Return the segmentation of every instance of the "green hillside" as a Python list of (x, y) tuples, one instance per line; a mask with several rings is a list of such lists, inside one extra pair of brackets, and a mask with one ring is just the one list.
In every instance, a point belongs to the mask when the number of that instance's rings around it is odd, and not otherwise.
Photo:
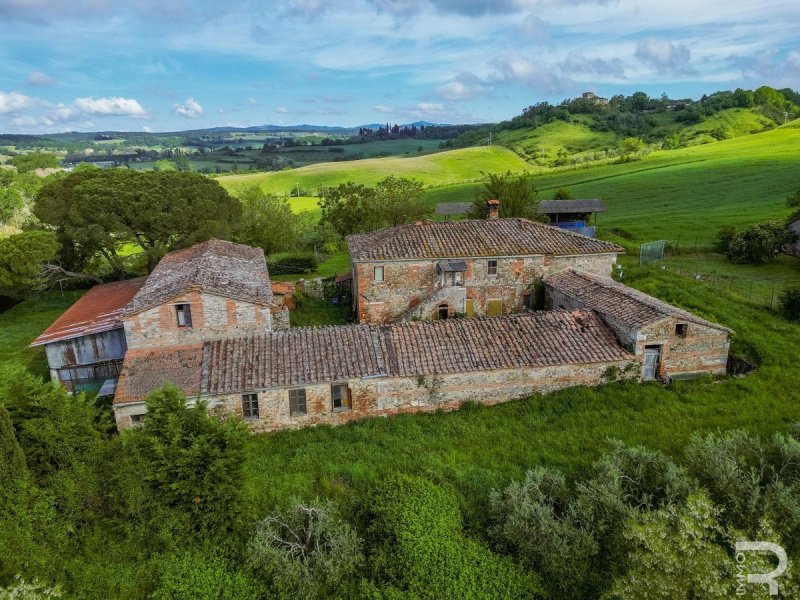
[[(766, 132), (677, 150), (654, 152), (642, 160), (628, 163), (543, 170), (534, 178), (541, 198), (551, 197), (554, 191), (561, 187), (569, 188), (576, 197), (602, 198), (609, 207), (609, 212), (600, 216), (601, 234), (613, 228), (630, 240), (643, 241), (663, 238), (707, 245), (711, 243), (719, 227), (726, 224), (739, 225), (786, 215), (785, 197), (800, 186), (800, 120)], [(432, 202), (469, 201), (480, 184), (463, 183), (429, 190), (428, 194)]]
[(219, 177), (218, 181), (227, 189), (232, 190), (239, 186), (259, 185), (267, 193), (288, 194), (298, 186), (303, 190), (314, 192), (319, 188), (352, 181), (370, 185), (389, 175), (413, 177), (430, 186), (438, 186), (467, 181), (475, 181), (481, 178), (481, 172), (488, 173), (525, 170), (527, 165), (517, 154), (503, 146), (467, 148), (421, 156), (405, 158), (392, 157), (343, 162), (324, 163), (291, 170)]

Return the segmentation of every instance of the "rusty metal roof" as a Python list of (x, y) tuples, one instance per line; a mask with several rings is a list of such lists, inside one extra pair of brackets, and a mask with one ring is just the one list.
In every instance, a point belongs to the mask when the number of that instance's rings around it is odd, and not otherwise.
[(608, 210), (605, 204), (600, 199), (569, 199), (565, 200), (542, 200), (539, 204), (539, 209), (542, 214), (579, 214), (601, 212), (605, 212)]
[(356, 261), (508, 256), (553, 255), (573, 255), (615, 253), (623, 253), (624, 249), (620, 246), (540, 223), (518, 218), (450, 221), (421, 221), (367, 233), (348, 236), (347, 241), (352, 259)]
[(132, 300), (124, 314), (133, 314), (160, 304), (190, 290), (200, 290), (264, 305), (272, 303), (273, 295), (263, 249), (216, 239), (212, 239), (185, 249), (174, 251), (164, 256), (147, 279), (146, 283)]
[(59, 317), (41, 334), (30, 345), (38, 346), (120, 328), (124, 325), (119, 319), (124, 309), (144, 284), (146, 278), (143, 277), (129, 280), (94, 286)]

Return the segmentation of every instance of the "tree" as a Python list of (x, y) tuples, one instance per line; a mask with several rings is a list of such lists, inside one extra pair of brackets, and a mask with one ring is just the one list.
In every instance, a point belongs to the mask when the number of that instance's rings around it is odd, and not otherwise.
[(779, 221), (771, 221), (752, 225), (732, 236), (728, 244), (727, 255), (732, 262), (739, 264), (758, 264), (775, 261), (783, 245), (790, 243), (794, 240), (794, 234), (787, 226), (785, 222)]
[(267, 255), (292, 249), (296, 247), (299, 239), (305, 234), (309, 226), (305, 217), (294, 213), (287, 199), (270, 194), (265, 194), (257, 185), (238, 191), (237, 196), (242, 206), (242, 224), (236, 233), (235, 240), (240, 243), (263, 248)]
[(318, 502), (311, 504), (298, 503), (286, 510), (275, 511), (257, 524), (255, 533), (248, 546), (248, 561), (251, 567), (268, 581), (273, 592), (280, 598), (311, 598), (340, 597), (347, 584), (351, 583), (364, 561), (361, 540), (351, 526), (340, 517), (332, 502)]
[(514, 175), (509, 171), (504, 174), (489, 174), (484, 182), (483, 187), (476, 192), (473, 206), (468, 214), (469, 218), (478, 219), (487, 218), (487, 202), (491, 199), (500, 199), (500, 206), (499, 217), (504, 218), (524, 218), (537, 221), (547, 222), (547, 217), (539, 212), (539, 207), (537, 199), (538, 193), (533, 183), (532, 177), (526, 174)]
[(22, 298), (38, 283), (47, 262), (53, 260), (58, 252), (59, 245), (53, 232), (39, 231), (26, 231), (0, 240), (0, 294), (14, 298)]
[(34, 171), (38, 169), (56, 168), (60, 165), (58, 157), (52, 154), (38, 152), (12, 157), (11, 164), (15, 166), (19, 173), (26, 173)]
[(0, 403), (0, 492), (4, 491), (6, 487), (11, 482), (24, 475), (26, 471), (26, 464), (24, 454), (19, 444), (7, 410)]
[(620, 147), (620, 160), (623, 161), (631, 160), (631, 157), (636, 157), (644, 149), (644, 140), (639, 137), (625, 137)]
[(380, 221), (375, 210), (376, 194), (374, 189), (350, 181), (330, 188), (324, 198), (320, 201), (321, 213), (321, 221), (328, 223), (340, 236), (344, 237), (353, 233), (369, 231), (380, 227)]
[(417, 180), (393, 176), (389, 176), (378, 182), (375, 188), (376, 196), (374, 209), (379, 213), (375, 216), (380, 218), (387, 226), (394, 226), (419, 220), (431, 212), (429, 204), (425, 202), (422, 183)]
[(567, 200), (575, 198), (571, 191), (567, 188), (562, 187), (557, 189), (553, 195), (553, 199), (560, 200)]
[(183, 552), (159, 557), (158, 563), (159, 581), (158, 586), (150, 598), (157, 600), (254, 600), (259, 597), (257, 586), (253, 580), (223, 558), (209, 551), (199, 551), (195, 549), (188, 549)]
[(121, 169), (77, 172), (41, 188), (33, 211), (41, 221), (55, 227), (63, 244), (72, 248), (68, 254), (84, 258), (100, 254), (108, 262), (119, 278), (124, 278), (125, 266), (120, 250), (127, 244), (136, 244), (146, 252), (148, 271), (152, 269), (166, 252), (215, 237), (229, 239), (241, 220), (241, 205), (215, 181), (199, 174), (170, 172), (138, 172)]
[(211, 535), (229, 535), (240, 526), (242, 481), (242, 467), (247, 434), (246, 427), (239, 419), (208, 414), (206, 403), (199, 401), (193, 406), (188, 406), (184, 394), (175, 387), (167, 386), (151, 393), (146, 399), (145, 427), (129, 432), (141, 449), (146, 468), (142, 476), (150, 488), (157, 505), (169, 509), (176, 509), (186, 517), (185, 527)]
[(793, 286), (783, 290), (780, 296), (779, 303), (783, 314), (785, 318), (791, 321), (800, 321), (800, 286)]

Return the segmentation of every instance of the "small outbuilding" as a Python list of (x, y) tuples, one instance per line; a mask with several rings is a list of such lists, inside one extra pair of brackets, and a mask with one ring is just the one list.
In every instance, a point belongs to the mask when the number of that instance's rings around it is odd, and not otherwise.
[(643, 380), (661, 379), (668, 380), (689, 378), (706, 374), (724, 374), (727, 368), (729, 341), (732, 330), (704, 319), (617, 282), (610, 278), (568, 269), (545, 279), (545, 303), (547, 308), (554, 310), (592, 309), (614, 331), (620, 343), (640, 361)]
[(597, 214), (608, 210), (605, 204), (600, 199), (569, 199), (565, 200), (542, 200), (539, 205), (539, 211), (549, 217), (551, 225), (590, 237), (596, 237)]

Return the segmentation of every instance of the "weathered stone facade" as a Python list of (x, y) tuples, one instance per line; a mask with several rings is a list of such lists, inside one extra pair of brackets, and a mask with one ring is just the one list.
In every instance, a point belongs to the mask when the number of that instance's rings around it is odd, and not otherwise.
[[(288, 327), (288, 308), (275, 304), (266, 306), (200, 291), (191, 291), (177, 296), (169, 301), (136, 313), (125, 315), (122, 319), (129, 348), (134, 349), (184, 345), (222, 337), (258, 333)], [(191, 326), (179, 326), (175, 306), (189, 304), (191, 317)]]
[[(456, 284), (445, 282), (443, 274), (437, 268), (438, 260), (352, 261), (355, 310), (359, 322), (377, 324), (413, 318), (436, 319), (442, 306), (446, 305), (450, 316), (457, 313), (473, 316), (497, 316), (489, 308), (499, 308), (499, 314), (513, 314), (523, 310), (526, 295), (535, 293), (534, 288), (545, 276), (570, 268), (606, 275), (610, 273), (618, 254), (607, 253), (595, 255), (557, 256), (473, 257), (462, 259), (467, 267)], [(383, 281), (375, 281), (376, 268), (383, 268)], [(496, 264), (496, 274), (491, 274), (489, 270), (490, 260)]]
[[(457, 409), (464, 401), (473, 401), (488, 405), (495, 404), (537, 393), (547, 393), (570, 386), (583, 385), (591, 386), (606, 382), (610, 373), (618, 374), (622, 378), (635, 378), (638, 372), (629, 366), (631, 361), (608, 361), (590, 365), (562, 365), (547, 367), (425, 376), (421, 377), (352, 379), (335, 383), (347, 383), (351, 393), (352, 408), (348, 410), (333, 409), (330, 383), (263, 390), (248, 390), (243, 393), (258, 393), (258, 418), (244, 419), (253, 431), (269, 431), (318, 425), (337, 425), (368, 417), (393, 415), (402, 413)], [(228, 394), (211, 399), (211, 407), (217, 407), (227, 413), (243, 416), (242, 394)], [(290, 415), (289, 389), (304, 389), (306, 393), (306, 415)], [(144, 413), (144, 405), (139, 403), (116, 408), (118, 427), (132, 426), (131, 415)]]
[[(654, 374), (658, 379), (679, 378), (704, 374), (724, 374), (727, 369), (730, 334), (730, 329), (706, 321), (654, 299), (635, 292), (611, 281), (592, 280), (582, 273), (575, 276), (585, 286), (576, 292), (570, 293), (562, 281), (546, 285), (545, 302), (547, 310), (572, 310), (589, 309), (594, 310), (616, 335), (622, 345), (635, 356), (638, 362), (644, 364), (647, 349), (656, 352), (658, 356)], [(641, 309), (630, 319), (630, 313), (622, 307), (627, 303), (643, 302)], [(606, 285), (604, 289), (592, 289), (600, 285)], [(643, 314), (651, 314), (646, 319)]]

